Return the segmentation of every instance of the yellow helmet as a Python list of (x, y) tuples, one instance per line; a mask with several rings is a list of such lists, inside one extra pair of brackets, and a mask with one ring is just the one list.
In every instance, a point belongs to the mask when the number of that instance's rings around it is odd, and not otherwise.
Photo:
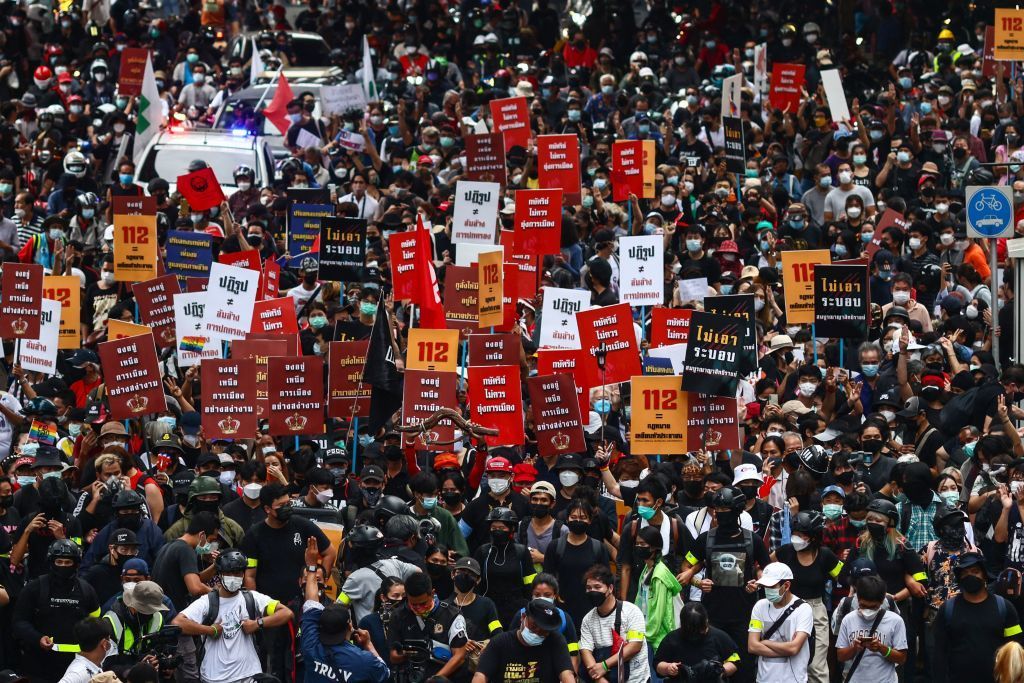
[(951, 30), (945, 27), (938, 35), (938, 40), (954, 40), (955, 36)]

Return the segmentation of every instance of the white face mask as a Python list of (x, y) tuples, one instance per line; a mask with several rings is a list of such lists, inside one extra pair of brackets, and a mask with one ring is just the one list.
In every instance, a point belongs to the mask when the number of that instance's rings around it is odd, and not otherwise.
[(893, 422), (895, 419), (895, 414), (893, 411), (883, 410), (879, 412), (885, 418), (887, 422)]
[(920, 248), (922, 244), (921, 238), (910, 238), (908, 241), (908, 245), (911, 250), (916, 250)]
[(910, 298), (910, 293), (906, 291), (894, 291), (892, 294), (893, 298), (893, 302), (898, 305), (904, 305), (909, 302)]
[(112, 271), (103, 271), (101, 276), (104, 284), (110, 285), (114, 284), (116, 280), (115, 275)]
[(502, 478), (496, 478), (494, 479), (488, 478), (488, 486), (490, 491), (498, 495), (504, 494), (508, 489), (510, 485), (510, 481)]
[(815, 392), (817, 388), (817, 384), (809, 382), (801, 382), (798, 387), (800, 395), (806, 398), (811, 397)]
[(237, 189), (242, 192), (248, 191), (251, 187), (251, 182), (244, 182), (240, 181), (237, 185)]
[(839, 183), (843, 184), (847, 184), (851, 182), (853, 177), (851, 172), (847, 171), (843, 171), (838, 174)]
[(875, 609), (859, 608), (858, 612), (861, 617), (866, 620), (873, 620), (876, 616), (879, 610)]
[(257, 483), (251, 483), (243, 486), (243, 495), (250, 500), (258, 500), (262, 486)]
[(562, 485), (566, 487), (571, 487), (576, 485), (579, 480), (579, 475), (575, 472), (567, 470), (564, 470), (559, 473), (559, 480)]
[(221, 580), (222, 584), (226, 591), (233, 593), (237, 592), (241, 589), (243, 582), (243, 578), (236, 576), (223, 576)]
[(230, 486), (234, 481), (235, 474), (234, 470), (228, 470), (220, 473), (218, 477), (220, 483), (226, 486)]
[[(937, 203), (935, 206), (937, 213), (946, 213), (949, 209), (949, 204), (944, 202), (942, 203)], [(948, 236), (952, 239), (952, 234)], [(943, 237), (947, 237), (944, 234)]]
[(862, 212), (861, 207), (857, 206), (849, 206), (846, 211), (848, 217), (854, 219), (859, 218)]
[(809, 541), (797, 536), (791, 536), (791, 543), (795, 551), (800, 551), (805, 550), (809, 545)]
[(953, 234), (946, 233), (940, 236), (940, 241), (942, 245), (947, 246), (951, 245), (956, 240)]
[(333, 499), (333, 492), (330, 488), (316, 493), (316, 499), (319, 503), (324, 504)]

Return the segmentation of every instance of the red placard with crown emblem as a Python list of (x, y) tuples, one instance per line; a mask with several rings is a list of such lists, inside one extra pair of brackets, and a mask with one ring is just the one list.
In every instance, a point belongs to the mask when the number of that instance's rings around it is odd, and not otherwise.
[(688, 413), (687, 424), (688, 433), (687, 442), (690, 448), (713, 451), (739, 449), (740, 445), (738, 425), (738, 410), (736, 398), (722, 397), (689, 392), (687, 408)]
[(571, 375), (565, 374), (550, 375), (527, 378), (527, 387), (530, 399), (538, 450), (541, 456), (545, 457), (567, 453), (577, 453), (587, 450), (580, 415), (580, 406), (575, 397), (576, 388)]
[(111, 417), (118, 420), (137, 418), (147, 414), (156, 413), (166, 410), (166, 402), (157, 354), (153, 335), (150, 333), (101, 343), (97, 348), (101, 364), (110, 409)]
[(269, 426), (271, 435), (286, 435), (321, 434), (324, 430), (324, 412), (323, 359), (319, 357), (271, 357), (268, 364), (269, 376)]
[(228, 439), (249, 438), (257, 430), (257, 364), (254, 358), (233, 358), (229, 360), (208, 359), (200, 365), (202, 392), (202, 425), (204, 436), (208, 439)]
[(44, 270), (40, 264), (25, 264), (8, 262), (3, 264), (0, 288), (0, 339), (35, 339), (39, 338), (42, 309)]
[(139, 310), (140, 321), (152, 328), (156, 343), (161, 348), (175, 345), (176, 341), (173, 296), (181, 292), (177, 276), (170, 274), (153, 279), (131, 284)]

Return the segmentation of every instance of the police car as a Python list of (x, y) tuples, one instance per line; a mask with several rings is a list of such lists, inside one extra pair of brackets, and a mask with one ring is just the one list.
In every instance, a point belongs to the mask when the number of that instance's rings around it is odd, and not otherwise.
[(147, 146), (136, 172), (135, 184), (145, 187), (153, 179), (159, 177), (166, 179), (173, 186), (178, 176), (186, 173), (190, 162), (197, 159), (205, 161), (213, 170), (226, 197), (236, 192), (233, 170), (240, 165), (247, 165), (256, 171), (255, 185), (260, 187), (270, 185), (274, 178), (274, 160), (266, 138), (238, 130), (218, 131), (208, 129), (182, 130), (172, 128), (154, 137)]

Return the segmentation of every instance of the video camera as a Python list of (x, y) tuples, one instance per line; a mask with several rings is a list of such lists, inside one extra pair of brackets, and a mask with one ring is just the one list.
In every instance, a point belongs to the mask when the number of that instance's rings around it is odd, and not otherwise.
[(431, 643), (424, 639), (410, 639), (401, 640), (395, 648), (407, 656), (407, 661), (396, 672), (396, 683), (422, 683), (429, 677), (428, 670), (431, 654)]
[(138, 650), (141, 658), (151, 655), (157, 659), (160, 676), (165, 679), (173, 679), (177, 667), (182, 661), (182, 657), (177, 651), (181, 628), (177, 626), (165, 626), (154, 633), (143, 636), (139, 641)]

